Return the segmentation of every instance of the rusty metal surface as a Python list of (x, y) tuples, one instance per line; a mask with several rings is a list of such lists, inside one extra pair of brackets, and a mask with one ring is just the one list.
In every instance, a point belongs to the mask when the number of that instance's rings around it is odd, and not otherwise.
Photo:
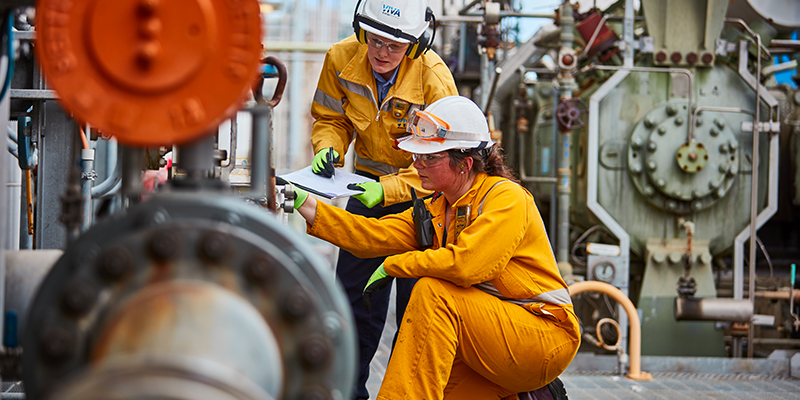
[[(233, 368), (238, 366), (222, 352), (202, 347), (212, 339), (196, 335), (197, 326), (211, 323), (214, 314), (231, 312), (225, 306), (190, 322), (179, 320), (203, 308), (202, 304), (226, 305), (239, 309), (251, 307), (266, 325), (278, 346), (283, 376), (280, 398), (299, 398), (306, 395), (322, 399), (349, 398), (355, 373), (355, 339), (349, 307), (331, 271), (308, 247), (307, 243), (276, 221), (273, 215), (242, 200), (213, 193), (163, 193), (89, 229), (62, 257), (45, 280), (31, 308), (29, 323), (40, 328), (22, 339), (25, 386), (29, 399), (42, 399), (46, 388), (53, 388), (63, 377), (81, 370), (93, 362), (125, 356), (158, 355), (164, 350), (153, 344), (154, 338), (169, 339), (174, 345), (166, 346), (172, 352), (183, 345), (183, 352)], [(224, 336), (240, 329), (251, 329), (256, 325), (247, 318), (218, 318), (220, 326), (213, 328), (220, 347), (234, 353), (266, 345), (258, 336)], [(263, 373), (270, 373), (269, 349), (251, 349), (248, 353), (260, 367), (240, 372), (243, 380), (264, 383)], [(139, 303), (166, 315), (154, 315), (132, 311), (127, 307)], [(243, 304), (221, 299), (220, 290), (241, 298)], [(174, 289), (151, 299), (144, 294), (156, 292), (158, 287)], [(190, 294), (179, 286), (187, 282), (200, 292)], [(199, 289), (198, 283), (216, 286), (215, 290)], [(157, 330), (170, 326), (181, 331)], [(136, 328), (149, 327), (135, 336)], [(124, 327), (114, 326), (124, 320)]]

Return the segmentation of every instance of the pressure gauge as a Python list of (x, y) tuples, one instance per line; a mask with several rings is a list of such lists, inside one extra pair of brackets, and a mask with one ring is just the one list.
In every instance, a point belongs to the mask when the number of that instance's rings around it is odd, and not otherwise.
[(593, 279), (607, 283), (611, 283), (614, 279), (616, 275), (616, 269), (614, 265), (610, 260), (600, 259), (595, 262), (591, 267), (591, 274)]

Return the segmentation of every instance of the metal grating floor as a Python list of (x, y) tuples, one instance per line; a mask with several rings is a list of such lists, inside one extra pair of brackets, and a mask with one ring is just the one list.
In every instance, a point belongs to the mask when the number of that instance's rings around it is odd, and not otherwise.
[(605, 374), (572, 372), (561, 376), (570, 400), (641, 399), (738, 399), (755, 400), (800, 399), (800, 379), (772, 376), (720, 374), (672, 373), (653, 373), (653, 381), (635, 381), (615, 375)]
[[(653, 381), (634, 381), (609, 372), (569, 370), (560, 377), (564, 384), (570, 400), (641, 400), (726, 399), (757, 400), (800, 400), (800, 379), (777, 375), (722, 374), (675, 372), (652, 372)], [(392, 293), (387, 321), (379, 347), (370, 366), (370, 376), (367, 387), (373, 399), (377, 396), (391, 350), (392, 339), (396, 329), (394, 303), (394, 293)]]

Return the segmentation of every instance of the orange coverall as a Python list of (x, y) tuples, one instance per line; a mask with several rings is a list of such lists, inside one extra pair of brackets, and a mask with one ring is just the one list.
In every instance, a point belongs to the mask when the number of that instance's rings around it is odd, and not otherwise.
[(567, 287), (558, 271), (542, 220), (531, 194), (519, 185), (504, 182), (489, 190), (497, 182), (506, 179), (479, 174), (469, 191), (452, 206), (454, 213), (458, 207), (471, 204), (471, 223), (455, 238), (455, 221), (445, 227), (445, 198), (427, 199), (426, 204), (434, 219), (434, 247), (424, 250), (418, 249), (411, 210), (376, 220), (350, 214), (340, 209), (317, 201), (316, 220), (308, 228), (308, 233), (332, 243), (360, 257), (390, 256), (384, 262), (385, 272), (394, 277), (420, 278), (413, 292), (377, 399), (501, 399), (542, 387), (560, 375), (574, 358), (580, 343), (579, 323), (574, 313)]

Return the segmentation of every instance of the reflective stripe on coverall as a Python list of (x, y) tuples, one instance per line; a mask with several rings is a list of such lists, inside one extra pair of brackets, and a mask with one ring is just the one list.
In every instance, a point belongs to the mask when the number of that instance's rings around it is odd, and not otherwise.
[[(395, 139), (406, 136), (407, 113), (400, 118), (395, 118), (390, 109), (393, 100), (397, 99), (409, 102), (409, 107), (421, 108), (443, 97), (459, 94), (448, 68), (435, 52), (430, 51), (415, 59), (404, 57), (398, 68), (397, 79), (381, 105), (377, 104), (377, 90), (373, 73), (367, 54), (367, 46), (358, 42), (354, 35), (332, 46), (327, 53), (319, 79), (311, 110), (314, 121), (311, 137), (315, 155), (320, 149), (331, 147), (343, 156), (356, 135), (354, 149), (359, 158), (383, 164), (390, 168), (399, 169), (398, 173), (388, 174), (371, 163), (355, 161), (357, 169), (379, 176), (384, 192), (384, 206), (411, 200), (409, 186), (415, 186), (422, 196), (431, 192), (421, 189), (418, 175), (412, 166), (411, 155), (397, 148)], [(342, 156), (338, 167), (345, 163)]]
[[(434, 217), (435, 243), (433, 248), (423, 251), (418, 249), (410, 210), (376, 220), (351, 215), (340, 209), (318, 202), (315, 223), (308, 227), (308, 233), (328, 241), (360, 257), (392, 255), (385, 260), (384, 267), (390, 276), (420, 278), (413, 292), (378, 398), (385, 399), (470, 399), (501, 398), (541, 387), (553, 380), (567, 367), (576, 353), (580, 342), (578, 325), (565, 283), (559, 274), (541, 217), (530, 193), (518, 185), (498, 185), (485, 200), (482, 214), (476, 215), (484, 195), (495, 182), (504, 179), (480, 174), (469, 191), (452, 206), (454, 213), (460, 205), (472, 204), (472, 222), (453, 243), (454, 220), (448, 228), (447, 243), (442, 244), (445, 228), (445, 199), (427, 200), (428, 208)], [(506, 299), (534, 299), (522, 307), (490, 295), (472, 286), (490, 281)]]

